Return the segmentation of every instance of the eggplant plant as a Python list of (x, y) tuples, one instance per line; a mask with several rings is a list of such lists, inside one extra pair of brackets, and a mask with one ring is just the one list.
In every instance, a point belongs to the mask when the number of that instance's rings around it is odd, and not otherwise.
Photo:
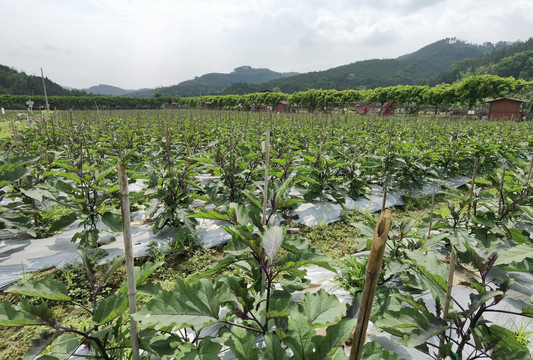
[[(225, 212), (203, 211), (196, 213), (195, 217), (226, 221), (225, 230), (232, 235), (232, 239), (224, 248), (226, 256), (212, 267), (198, 274), (188, 283), (178, 280), (174, 288), (165, 292), (159, 287), (148, 286), (144, 288), (155, 296), (133, 316), (144, 331), (167, 332), (173, 329), (178, 332), (169, 341), (176, 342), (172, 356), (201, 356), (203, 352), (218, 353), (222, 346), (211, 342), (214, 337), (229, 348), (238, 359), (282, 359), (287, 358), (305, 359), (346, 358), (344, 351), (339, 345), (349, 336), (356, 320), (342, 318), (346, 308), (336, 297), (322, 290), (315, 293), (305, 293), (298, 302), (293, 299), (294, 292), (305, 289), (309, 284), (302, 266), (313, 264), (332, 270), (327, 258), (314, 249), (310, 249), (304, 239), (288, 237), (283, 228), (262, 224), (259, 208), (251, 206), (247, 207), (232, 203)], [(316, 335), (315, 328), (328, 326), (326, 335)], [(230, 266), (235, 270), (227, 275), (220, 273)], [(221, 275), (209, 281), (216, 273)], [(257, 346), (259, 342), (264, 342), (264, 346)], [(235, 271), (241, 275), (235, 277)]]
[[(104, 286), (124, 261), (124, 257), (118, 257), (100, 267), (95, 262), (95, 257), (88, 252), (80, 252), (83, 266), (89, 286), (87, 293), (88, 298), (82, 302), (78, 302), (68, 295), (67, 287), (61, 282), (49, 276), (39, 280), (30, 279), (13, 285), (7, 292), (19, 296), (19, 302), (14, 305), (8, 301), (0, 302), (0, 325), (9, 327), (30, 326), (46, 326), (47, 330), (37, 339), (32, 343), (32, 347), (27, 354), (28, 357), (37, 357), (45, 351), (44, 359), (66, 359), (84, 346), (93, 355), (103, 359), (110, 359), (124, 358), (131, 347), (131, 341), (129, 333), (129, 322), (123, 322), (121, 316), (128, 308), (128, 297), (126, 283), (110, 296), (103, 298), (101, 296)], [(60, 315), (52, 310), (52, 305), (57, 302), (68, 303), (89, 315), (91, 319), (88, 326), (81, 324), (77, 326), (64, 325)], [(136, 286), (140, 286), (162, 263), (146, 263), (141, 267), (136, 269)]]

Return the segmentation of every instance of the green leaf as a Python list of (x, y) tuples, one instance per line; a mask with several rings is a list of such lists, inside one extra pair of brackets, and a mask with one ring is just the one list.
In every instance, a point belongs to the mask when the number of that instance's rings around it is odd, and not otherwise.
[(68, 295), (66, 287), (60, 282), (52, 278), (52, 276), (48, 276), (40, 280), (30, 279), (25, 282), (16, 284), (8, 290), (8, 292), (28, 296), (35, 296), (51, 300), (68, 301), (72, 299)]
[(200, 211), (193, 214), (187, 216), (190, 217), (198, 219), (206, 219), (229, 221), (228, 222), (231, 220), (227, 214), (220, 214), (219, 212), (215, 211)]
[(128, 295), (123, 293), (114, 294), (100, 301), (97, 305), (94, 311), (94, 314), (92, 319), (95, 324), (101, 325), (109, 322), (121, 315), (128, 307)]
[[(101, 219), (104, 224), (109, 227), (112, 232), (121, 232), (123, 231), (122, 220), (122, 216), (118, 214), (116, 214), (108, 211), (104, 213), (103, 212)], [(129, 219), (125, 220), (129, 222)]]
[(365, 344), (363, 348), (362, 357), (360, 358), (367, 360), (401, 360), (401, 358), (396, 354), (394, 352), (385, 350), (377, 341), (372, 341)]
[(329, 326), (326, 330), (326, 336), (315, 336), (313, 339), (315, 350), (311, 355), (310, 359), (325, 359), (330, 357), (332, 349), (337, 348), (347, 340), (356, 324), (357, 320), (355, 319), (343, 319), (336, 324)]
[(56, 339), (61, 335), (60, 332), (54, 330), (50, 332), (48, 331), (42, 331), (40, 335), (39, 339), (35, 339), (31, 341), (31, 346), (29, 350), (25, 354), (23, 360), (31, 360), (36, 359), (39, 354), (46, 348)]
[[(306, 293), (300, 302), (302, 309), (302, 313), (307, 316), (315, 328), (329, 324), (339, 319), (346, 310), (346, 305), (341, 303), (336, 296), (328, 293), (325, 290), (321, 289), (314, 293)], [(297, 314), (293, 314), (294, 317)]]
[(235, 326), (233, 326), (229, 340), (226, 343), (230, 348), (237, 359), (242, 360), (255, 360), (259, 358), (259, 348), (254, 347), (255, 333), (246, 331), (246, 329)]
[(12, 326), (35, 325), (43, 325), (42, 321), (41, 321), (30, 316), (16, 308), (8, 301), (2, 301), (0, 304), (0, 326)]
[(132, 315), (134, 319), (145, 326), (153, 327), (157, 329), (175, 326), (179, 329), (187, 327), (193, 327), (196, 331), (218, 320), (221, 304), (221, 298), (223, 298), (228, 290), (224, 288), (218, 294), (213, 283), (206, 279), (201, 279), (198, 283), (190, 284), (186, 284), (180, 279), (178, 279), (173, 289), (150, 301), (136, 313)]
[(77, 216), (75, 212), (73, 212), (66, 215), (61, 216), (60, 218), (52, 223), (48, 231), (51, 233), (54, 233), (59, 231), (65, 228), (77, 220)]
[(76, 335), (69, 335), (62, 335), (51, 347), (47, 348), (48, 354), (37, 358), (39, 360), (49, 360), (56, 359), (61, 360), (69, 358), (79, 345), (80, 343)]
[(495, 266), (506, 265), (514, 262), (518, 263), (524, 260), (533, 258), (533, 246), (526, 243), (523, 243), (504, 250), (498, 251), (498, 257), (494, 264)]
[(267, 227), (264, 232), (262, 236), (262, 245), (265, 252), (272, 262), (278, 250), (281, 246), (283, 241), (284, 234), (283, 233), (283, 228), (274, 226), (272, 227)]
[(235, 263), (236, 261), (240, 261), (233, 256), (226, 256), (221, 260), (217, 262), (210, 267), (206, 269), (191, 276), (190, 280), (196, 280), (204, 278), (209, 278), (215, 275), (228, 266)]
[(43, 189), (34, 188), (30, 189), (26, 189), (28, 190), (20, 189), (21, 193), (26, 196), (32, 199), (34, 199), (40, 202), (44, 201), (43, 200), (43, 197), (53, 198), (53, 195), (48, 191)]
[(265, 334), (265, 344), (266, 346), (264, 355), (266, 360), (282, 360), (291, 359), (287, 355), (281, 344), (281, 339), (275, 334), (269, 332)]
[(422, 312), (410, 307), (404, 307), (397, 311), (387, 311), (383, 318), (375, 320), (375, 326), (397, 336), (402, 337), (398, 342), (406, 344), (407, 346), (414, 347), (424, 344), (428, 339), (441, 333), (447, 326), (446, 322), (427, 311)]
[(300, 313), (288, 318), (288, 331), (289, 329), (288, 337), (283, 341), (293, 352), (293, 357), (290, 359), (301, 360), (307, 360), (313, 349), (312, 339), (315, 332), (311, 323), (306, 315)]
[(425, 286), (429, 289), (432, 294), (434, 299), (442, 304), (444, 301), (445, 294), (447, 287), (447, 283), (446, 281), (448, 269), (447, 265), (433, 254), (424, 254), (418, 251), (409, 252), (409, 256), (416, 267), (421, 273), (420, 279)]
[[(522, 315), (529, 317), (533, 317), (533, 306), (527, 306), (523, 308), (522, 309)], [(532, 297), (533, 299), (533, 294)]]
[(284, 274), (281, 279), (280, 284), (284, 291), (291, 293), (298, 291), (301, 291), (307, 288), (310, 284), (310, 280), (304, 278), (300, 278), (295, 276), (291, 276), (286, 274)]

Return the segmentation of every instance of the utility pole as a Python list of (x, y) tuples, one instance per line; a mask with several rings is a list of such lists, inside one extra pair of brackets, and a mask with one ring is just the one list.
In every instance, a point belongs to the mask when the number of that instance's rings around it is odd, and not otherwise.
[(49, 105), (47, 97), (47, 93), (45, 84), (43, 72), (42, 67), (41, 69), (41, 73), (43, 86), (45, 99), (46, 105), (46, 109), (49, 110)]

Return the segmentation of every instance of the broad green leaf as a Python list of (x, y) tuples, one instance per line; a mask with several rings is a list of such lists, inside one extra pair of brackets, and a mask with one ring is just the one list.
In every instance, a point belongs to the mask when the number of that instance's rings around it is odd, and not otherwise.
[[(533, 317), (533, 306), (527, 306), (523, 308), (522, 309), (522, 315), (529, 317)], [(533, 295), (532, 296), (533, 298)]]
[(187, 216), (190, 217), (198, 219), (206, 219), (219, 220), (228, 221), (229, 223), (230, 219), (227, 214), (222, 214), (216, 211), (200, 211), (193, 214)]
[(300, 314), (288, 318), (288, 337), (284, 339), (284, 343), (293, 351), (293, 357), (290, 359), (301, 360), (307, 360), (309, 357), (313, 349), (312, 339), (315, 332), (311, 323), (306, 315), (300, 313)]
[(52, 278), (52, 276), (48, 276), (40, 280), (30, 279), (22, 283), (18, 283), (9, 289), (8, 292), (29, 296), (35, 296), (52, 300), (68, 301), (72, 299), (68, 295), (66, 287), (60, 282)]
[(533, 259), (533, 246), (526, 243), (523, 243), (504, 250), (498, 251), (498, 257), (493, 265), (497, 266), (510, 264), (512, 261), (517, 263), (521, 262), (526, 259)]
[(235, 326), (233, 326), (230, 337), (226, 343), (230, 348), (237, 359), (242, 360), (255, 360), (259, 358), (259, 349), (254, 346), (254, 341), (257, 333), (252, 332), (248, 332), (246, 329)]
[[(306, 315), (315, 328), (329, 324), (339, 319), (346, 310), (346, 305), (341, 303), (336, 296), (328, 293), (325, 290), (321, 289), (314, 293), (306, 293), (300, 302), (302, 309), (302, 313)], [(293, 314), (294, 317), (297, 314)]]
[(185, 284), (182, 280), (178, 279), (174, 288), (170, 291), (164, 293), (150, 301), (136, 313), (132, 317), (144, 327), (165, 328), (176, 325), (177, 329), (188, 327), (192, 327), (196, 330), (200, 329), (218, 320), (221, 304), (220, 298), (226, 295), (217, 292), (213, 283), (206, 279), (201, 279), (198, 283), (190, 284)]
[(262, 236), (262, 245), (264, 250), (266, 254), (270, 259), (273, 262), (275, 256), (278, 250), (281, 246), (283, 241), (283, 228), (274, 226), (275, 227), (267, 227), (264, 232)]
[(295, 276), (291, 276), (286, 274), (282, 276), (282, 277), (280, 284), (283, 289), (284, 290), (289, 293), (292, 293), (296, 291), (300, 291), (306, 289), (310, 284), (310, 280), (303, 278), (303, 279)]
[(25, 354), (23, 360), (31, 360), (36, 359), (41, 352), (51, 344), (54, 340), (58, 338), (61, 334), (60, 332), (53, 330), (55, 331), (42, 331), (40, 335), (39, 339), (35, 339), (31, 341), (31, 347)]
[(54, 343), (51, 347), (47, 348), (48, 354), (37, 358), (39, 360), (50, 360), (54, 359), (61, 360), (66, 359), (72, 355), (72, 354), (80, 344), (80, 340), (78, 340), (77, 336), (69, 334), (70, 335), (64, 335), (60, 337)]
[[(105, 225), (109, 227), (112, 232), (122, 232), (123, 230), (122, 222), (122, 218), (120, 214), (116, 214), (108, 211), (104, 213), (103, 212), (102, 218), (101, 216), (102, 221)], [(126, 220), (129, 221), (129, 219)]]
[(95, 324), (101, 325), (107, 323), (111, 321), (122, 314), (128, 307), (128, 295), (123, 293), (117, 293), (119, 294), (114, 294), (100, 301), (97, 305), (94, 311), (94, 314), (92, 319)]
[(424, 254), (418, 251), (409, 252), (409, 256), (416, 267), (421, 273), (420, 279), (423, 283), (431, 292), (434, 299), (439, 299), (440, 303), (444, 302), (445, 293), (447, 288), (447, 283), (446, 281), (448, 269), (447, 265), (444, 263), (433, 254)]
[(323, 359), (330, 358), (327, 354), (331, 355), (332, 349), (337, 348), (346, 341), (355, 327), (357, 320), (355, 319), (343, 319), (336, 324), (329, 326), (326, 330), (326, 336), (315, 336), (313, 340), (315, 351), (311, 354), (310, 359)]
[(59, 231), (65, 228), (77, 220), (77, 216), (75, 212), (73, 212), (66, 215), (61, 216), (60, 218), (52, 223), (48, 231), (51, 233), (54, 233)]
[(397, 311), (387, 311), (382, 319), (377, 319), (374, 324), (379, 328), (402, 338), (398, 342), (403, 343), (411, 347), (415, 347), (423, 344), (429, 339), (441, 333), (447, 326), (446, 322), (427, 311), (422, 312), (410, 307), (404, 307)]
[(42, 321), (39, 320), (30, 316), (16, 308), (8, 301), (2, 301), (0, 304), (0, 326), (12, 326), (35, 325), (43, 325)]
[(28, 190), (20, 189), (21, 193), (30, 198), (38, 201), (41, 202), (43, 201), (43, 197), (53, 198), (54, 196), (48, 191), (44, 189), (33, 188), (31, 189), (26, 189)]
[(369, 360), (401, 360), (401, 358), (396, 354), (394, 352), (385, 350), (377, 341), (372, 341), (364, 344), (362, 355), (362, 359)]
[(235, 263), (235, 262), (240, 261), (233, 256), (226, 256), (221, 260), (217, 262), (210, 267), (206, 269), (191, 276), (190, 280), (196, 280), (204, 278), (209, 278), (215, 275), (228, 266)]
[(31, 169), (26, 167), (18, 166), (20, 167), (16, 167), (9, 169), (3, 170), (0, 174), (0, 178), (1, 180), (0, 185), (3, 187), (8, 185), (11, 183), (20, 179), (27, 174), (31, 172)]
[(72, 172), (57, 172), (56, 175), (75, 182), (79, 185), (81, 185), (82, 181), (80, 177), (74, 173)]
[(269, 332), (265, 334), (265, 344), (266, 346), (264, 356), (266, 360), (283, 360), (290, 359), (281, 344), (281, 339), (275, 334)]

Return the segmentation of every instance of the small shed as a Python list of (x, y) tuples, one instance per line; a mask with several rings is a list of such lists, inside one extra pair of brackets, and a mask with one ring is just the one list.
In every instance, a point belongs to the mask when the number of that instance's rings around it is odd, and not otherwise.
[(522, 105), (528, 101), (514, 98), (504, 97), (505, 98), (495, 99), (487, 102), (490, 104), (488, 120), (495, 121), (507, 120), (508, 121), (523, 121), (523, 110)]
[(211, 102), (204, 102), (203, 107), (203, 109), (208, 110), (212, 110), (213, 108), (213, 103)]
[(277, 103), (275, 107), (275, 112), (280, 113), (284, 113), (289, 112), (289, 102), (285, 101), (281, 101)]

